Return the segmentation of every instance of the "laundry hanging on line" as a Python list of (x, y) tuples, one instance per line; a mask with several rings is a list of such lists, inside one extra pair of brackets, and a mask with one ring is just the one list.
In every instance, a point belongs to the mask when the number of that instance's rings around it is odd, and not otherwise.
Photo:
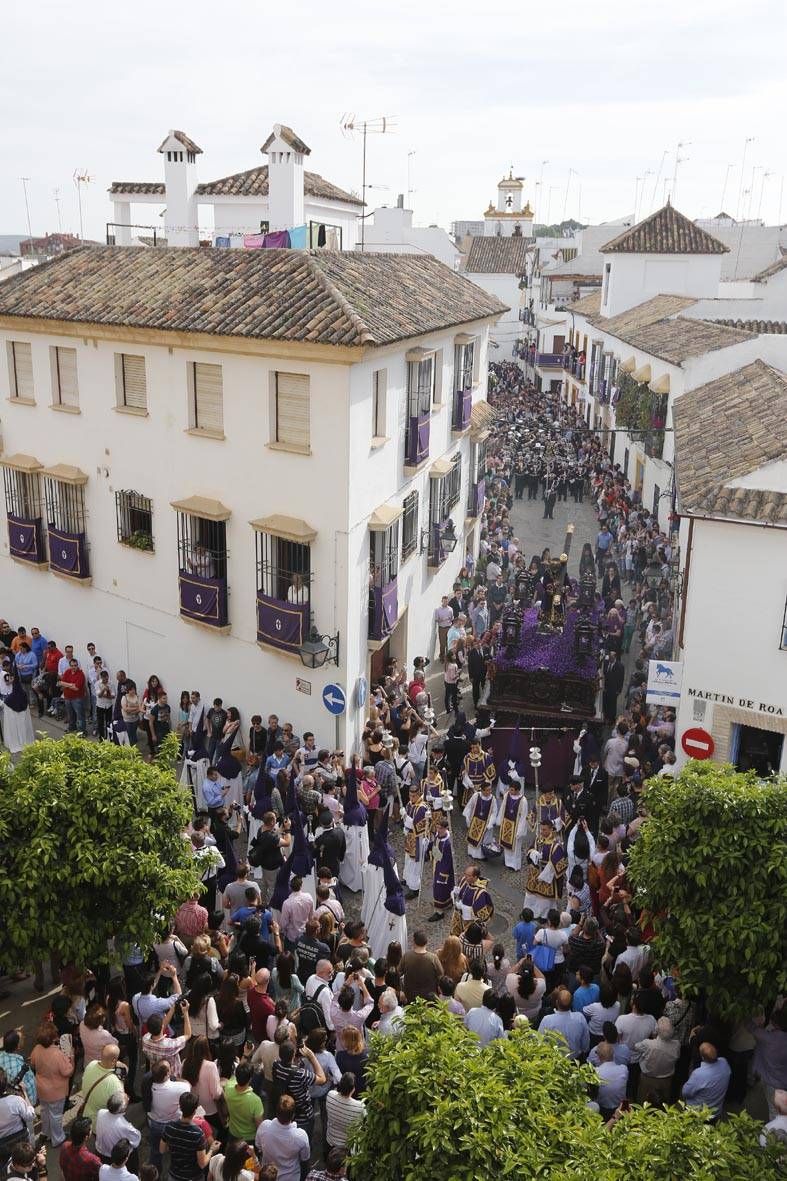
[(283, 230), (269, 233), (265, 235), (263, 244), (264, 248), (269, 249), (290, 248), (290, 235), (288, 230)]
[(304, 223), (289, 230), (290, 246), (293, 249), (307, 249), (307, 227)]
[(262, 249), (265, 244), (266, 235), (260, 234), (249, 234), (243, 236), (243, 247), (246, 249)]

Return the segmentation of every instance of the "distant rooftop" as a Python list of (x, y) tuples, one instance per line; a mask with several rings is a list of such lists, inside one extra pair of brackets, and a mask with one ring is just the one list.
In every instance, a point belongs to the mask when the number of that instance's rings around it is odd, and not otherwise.
[(476, 274), (497, 273), (521, 276), (525, 271), (527, 251), (533, 240), (520, 236), (473, 236), (464, 272)]
[[(760, 359), (751, 364), (685, 393), (675, 402), (674, 418), (677, 484), (682, 512), (692, 515), (708, 515), (787, 527), (787, 494), (769, 488), (768, 465), (783, 459), (787, 451), (787, 376)], [(746, 481), (756, 486), (739, 487), (743, 477), (751, 477), (763, 468), (761, 478)]]
[(665, 206), (601, 247), (601, 253), (704, 254), (724, 254), (729, 248), (678, 211), (668, 202)]

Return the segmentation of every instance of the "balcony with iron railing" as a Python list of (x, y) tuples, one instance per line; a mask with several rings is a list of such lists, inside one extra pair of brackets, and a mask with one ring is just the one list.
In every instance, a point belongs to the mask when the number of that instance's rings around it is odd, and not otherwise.
[(536, 365), (544, 368), (563, 368), (563, 353), (555, 353), (537, 352), (535, 362)]

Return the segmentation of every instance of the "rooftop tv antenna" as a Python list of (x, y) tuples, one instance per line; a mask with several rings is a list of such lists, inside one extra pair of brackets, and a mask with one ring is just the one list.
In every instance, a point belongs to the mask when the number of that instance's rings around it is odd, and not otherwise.
[(82, 188), (91, 182), (94, 178), (85, 170), (76, 169), (73, 175), (73, 179), (77, 189), (79, 214), (80, 234), (80, 240), (84, 239), (83, 226)]
[[(348, 135), (360, 132), (362, 136), (362, 200), (365, 208), (365, 198), (367, 186), (366, 175), (367, 134), (387, 134), (394, 130), (395, 117), (385, 116), (362, 120), (358, 119), (352, 113), (342, 116), (341, 123), (341, 130)], [(365, 250), (365, 213), (361, 218), (361, 251)]]

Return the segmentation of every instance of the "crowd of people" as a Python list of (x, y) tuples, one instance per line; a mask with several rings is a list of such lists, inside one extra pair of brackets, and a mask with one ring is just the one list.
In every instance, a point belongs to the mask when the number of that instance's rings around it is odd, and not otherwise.
[[(670, 1103), (679, 1097), (721, 1119), (725, 1102), (742, 1103), (751, 1077), (764, 1086), (772, 1133), (784, 1136), (787, 1123), (787, 1010), (782, 1006), (734, 1029), (718, 1023), (681, 995), (679, 972), (650, 956), (648, 925), (636, 908), (627, 875), (627, 854), (647, 819), (642, 797), (649, 776), (674, 774), (675, 713), (645, 704), (647, 656), (668, 657), (672, 649), (671, 534), (664, 532), (576, 410), (526, 384), (519, 365), (490, 365), (490, 400), (497, 416), (488, 452), (480, 554), (468, 554), (453, 591), (436, 609), (429, 653), (404, 669), (392, 658), (371, 693), (360, 752), (349, 759), (272, 714), (243, 726), (237, 709), (184, 690), (173, 708), (157, 675), (149, 676), (141, 692), (123, 669), (112, 672), (90, 642), (83, 651), (0, 620), (4, 738), (12, 751), (26, 744), (30, 707), (65, 717), (70, 729), (133, 746), (152, 759), (170, 730), (181, 739), (182, 781), (193, 802), (193, 817), (182, 835), (198, 866), (203, 888), (170, 916), (152, 950), (124, 947), (118, 915), (117, 970), (62, 968), (58, 990), (27, 1054), (19, 1030), (6, 1031), (0, 1056), (0, 1158), (11, 1158), (10, 1175), (31, 1177), (41, 1164), (32, 1135), (35, 1108), (66, 1181), (156, 1181), (165, 1160), (173, 1181), (253, 1181), (342, 1178), (348, 1167), (348, 1134), (365, 1113), (366, 1067), (374, 1036), (403, 1037), (402, 1012), (417, 999), (445, 1006), (486, 1044), (523, 1022), (560, 1034), (570, 1057), (596, 1065), (599, 1080), (587, 1098), (604, 1120), (615, 1119), (633, 1102)], [(511, 523), (512, 505), (526, 493), (550, 515), (556, 498), (593, 501), (599, 533), (583, 545), (578, 579), (592, 580), (600, 621), (600, 720), (576, 729), (573, 773), (527, 798), (524, 767), (495, 757), (488, 701), (504, 611), (520, 596), (523, 570), (531, 575), (536, 598), (550, 594), (554, 568), (549, 551), (528, 557)], [(495, 898), (483, 865), (500, 861), (521, 878), (523, 907), (508, 936), (492, 937)], [(428, 688), (430, 657), (443, 667), (445, 725)], [(448, 920), (434, 952), (418, 904), (426, 891), (433, 925)], [(458, 874), (453, 815), (461, 811), (469, 864)], [(126, 1107), (141, 1100), (147, 1126), (145, 1143)], [(62, 1121), (79, 1078), (79, 1106), (67, 1129)], [(417, 926), (407, 939), (407, 913)], [(624, 658), (634, 665), (627, 685)]]

